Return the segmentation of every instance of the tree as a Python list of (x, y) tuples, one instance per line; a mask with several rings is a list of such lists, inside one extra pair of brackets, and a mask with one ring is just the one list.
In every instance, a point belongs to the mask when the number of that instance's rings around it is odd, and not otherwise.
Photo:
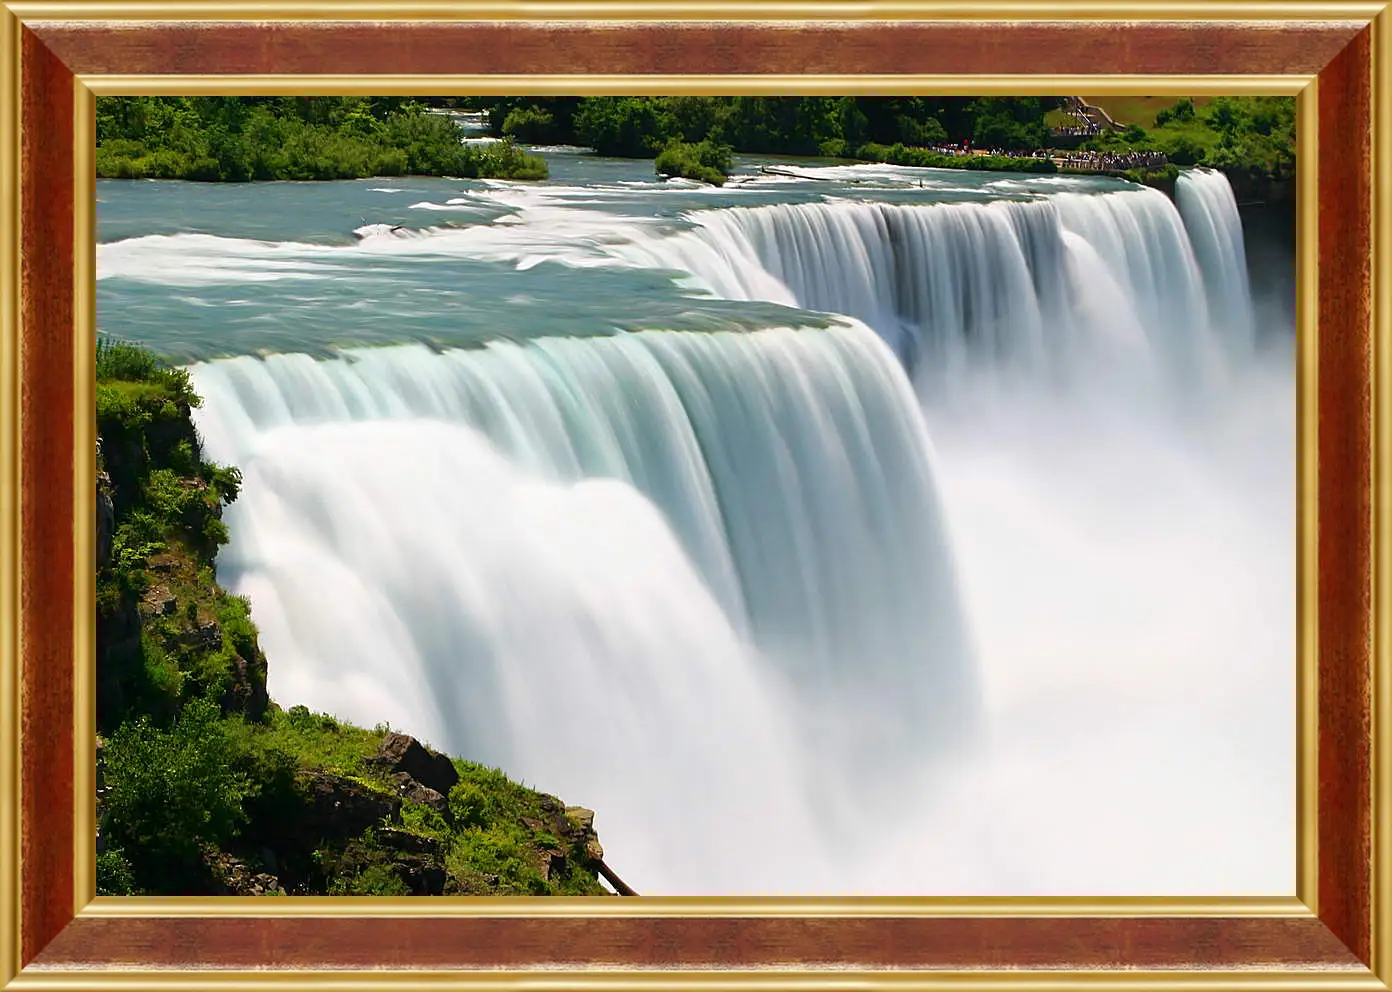
[(531, 144), (540, 144), (552, 142), (556, 137), (555, 118), (549, 111), (540, 107), (531, 106), (514, 108), (507, 115), (502, 126), (502, 133), (519, 141)]
[(603, 155), (639, 158), (652, 157), (677, 134), (675, 121), (657, 99), (648, 97), (596, 97), (584, 100), (575, 116), (575, 131), (579, 139)]

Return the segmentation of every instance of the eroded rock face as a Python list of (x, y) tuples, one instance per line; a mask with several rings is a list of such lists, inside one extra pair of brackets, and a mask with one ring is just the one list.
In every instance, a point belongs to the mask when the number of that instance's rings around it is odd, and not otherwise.
[(251, 895), (286, 894), (278, 878), (268, 872), (258, 872), (232, 855), (217, 851), (207, 856), (207, 865), (214, 881), (213, 895)]
[(297, 824), (297, 832), (303, 835), (301, 847), (312, 849), (324, 840), (339, 840), (362, 834), (366, 830), (383, 822), (399, 822), (401, 800), (397, 797), (377, 791), (345, 777), (322, 771), (309, 773), (300, 781), (308, 799), (307, 808)]
[(97, 482), (96, 505), (96, 566), (98, 570), (107, 567), (111, 560), (115, 527), (115, 516), (114, 505), (110, 492), (111, 485), (109, 477), (105, 472), (99, 472)]
[(445, 797), (459, 780), (458, 773), (447, 756), (430, 751), (411, 736), (392, 732), (386, 735), (376, 755), (367, 760), (395, 776), (403, 773), (420, 785)]
[[(327, 866), (335, 878), (347, 880), (358, 879), (360, 883), (367, 873), (378, 873), (377, 885), (383, 869), (394, 876), (414, 895), (442, 895), (452, 890), (444, 863), (444, 846), (438, 840), (390, 827), (381, 827), (376, 830), (372, 841), (358, 840), (349, 842), (340, 853), (333, 856)], [(364, 891), (353, 887), (350, 891)]]
[(229, 712), (242, 712), (258, 720), (270, 704), (266, 686), (266, 671), (265, 660), (257, 649), (251, 662), (237, 654), (232, 661), (233, 679), (221, 701), (222, 708)]

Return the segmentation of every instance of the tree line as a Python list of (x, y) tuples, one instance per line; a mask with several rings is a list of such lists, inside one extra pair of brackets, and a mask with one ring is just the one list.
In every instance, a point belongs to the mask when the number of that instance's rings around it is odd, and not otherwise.
[[(813, 156), (974, 168), (1013, 168), (1010, 155), (1049, 149), (1062, 140), (1052, 130), (1063, 118), (1062, 97), (815, 96), (811, 97), (608, 96), (594, 97), (132, 97), (98, 99), (96, 172), (103, 177), (240, 181), (262, 179), (337, 179), (410, 174), (525, 179), (545, 178), (545, 161), (524, 151), (522, 145), (572, 144), (586, 146), (605, 156), (663, 159), (659, 171), (718, 183), (729, 173), (732, 153)], [(1083, 143), (1081, 149), (1112, 157), (1146, 158), (1145, 153), (1162, 153), (1173, 166), (1201, 165), (1268, 178), (1287, 178), (1294, 172), (1294, 100), (1286, 97), (1222, 97), (1200, 108), (1186, 98), (1157, 113), (1153, 126), (1107, 130)], [(457, 121), (430, 109), (483, 110), (500, 143), (464, 145)], [(969, 147), (976, 155), (946, 159), (936, 150)], [(1053, 159), (1041, 155), (1034, 168), (1051, 172)]]
[[(731, 152), (819, 156), (908, 164), (989, 169), (1021, 168), (1019, 156), (1066, 144), (1055, 130), (1064, 117), (1062, 97), (798, 97), (608, 96), (456, 98), (450, 104), (486, 111), (494, 132), (528, 144), (575, 144), (593, 147), (599, 154), (624, 157), (663, 157), (658, 171), (712, 181)], [(1163, 154), (1169, 166), (1132, 170), (1140, 180), (1173, 178), (1174, 166), (1201, 165), (1268, 178), (1288, 178), (1294, 172), (1294, 100), (1287, 97), (1221, 97), (1198, 110), (1188, 97), (1159, 112), (1150, 129), (1133, 124), (1119, 130), (1106, 130), (1081, 145), (1081, 150), (1111, 159), (1149, 161)], [(974, 156), (946, 158), (934, 149), (959, 149), (970, 146)], [(1052, 157), (1039, 155), (1029, 167), (1037, 171), (1053, 171)]]
[(429, 113), (425, 101), (402, 97), (114, 97), (97, 99), (96, 172), (102, 178), (153, 178), (216, 181), (349, 179), (373, 176), (415, 175), (539, 179), (547, 175), (546, 163), (508, 141), (482, 146), (462, 145), (459, 125), (448, 117)]
[(846, 157), (867, 143), (920, 146), (971, 141), (974, 146), (1007, 149), (1038, 148), (1047, 145), (1046, 114), (1060, 103), (1059, 97), (802, 97), (606, 96), (602, 97), (498, 97), (458, 99), (457, 104), (488, 112), (495, 131), (527, 144), (569, 143), (593, 147), (599, 154), (626, 157), (655, 157), (674, 141), (728, 146), (738, 152), (811, 156)]

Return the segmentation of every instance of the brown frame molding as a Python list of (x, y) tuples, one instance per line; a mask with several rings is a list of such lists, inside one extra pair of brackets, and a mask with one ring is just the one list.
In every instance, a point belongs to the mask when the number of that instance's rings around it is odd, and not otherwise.
[[(19, 869), (0, 883), (0, 988), (238, 984), (269, 967), (286, 983), (321, 983), (407, 986), (376, 969), (411, 969), (413, 985), (549, 982), (571, 986), (873, 982), (889, 984), (1183, 984), (1386, 989), (1392, 979), (1392, 830), (1389, 747), (1388, 442), (1389, 377), (1389, 58), (1392, 15), (1383, 4), (1250, 5), (1206, 24), (1151, 18), (1142, 1), (1119, 16), (1046, 23), (1042, 1), (1020, 0), (1014, 21), (932, 20), (929, 6), (901, 20), (671, 21), (658, 14), (576, 20), (482, 19), (435, 22), (200, 19), (161, 0), (106, 21), (99, 3), (68, 2), (69, 20), (0, 0), (0, 213), (18, 217), (18, 240), (0, 248), (0, 724), (0, 865)], [(728, 91), (731, 76), (875, 77), (976, 76), (1129, 77), (1119, 84), (1142, 90), (1151, 78), (1318, 76), (1301, 109), (1317, 107), (1318, 134), (1302, 136), (1302, 150), (1318, 148), (1305, 192), (1317, 188), (1318, 210), (1302, 208), (1302, 239), (1317, 238), (1318, 280), (1302, 278), (1302, 311), (1317, 321), (1317, 373), (1302, 385), (1303, 422), (1318, 451), (1301, 461), (1318, 509), (1318, 531), (1305, 534), (1313, 616), (1305, 632), (1314, 650), (1318, 784), (1299, 900), (850, 901), (768, 905), (747, 901), (637, 900), (619, 913), (567, 901), (545, 910), (511, 901), (432, 900), (428, 908), (368, 900), (347, 909), (318, 900), (226, 901), (227, 909), (144, 900), (128, 909), (89, 900), (91, 872), (75, 869), (89, 773), (75, 759), (92, 699), (81, 680), (90, 632), (90, 538), (73, 528), (88, 503), (91, 429), (77, 412), (90, 366), (79, 340), (91, 326), (91, 204), (74, 204), (74, 189), (90, 189), (91, 91), (214, 91), (237, 83), (209, 76), (277, 76), (280, 89), (348, 76), (534, 76), (559, 66), (571, 75), (719, 77)], [(552, 74), (535, 91), (557, 92), (567, 81)]]

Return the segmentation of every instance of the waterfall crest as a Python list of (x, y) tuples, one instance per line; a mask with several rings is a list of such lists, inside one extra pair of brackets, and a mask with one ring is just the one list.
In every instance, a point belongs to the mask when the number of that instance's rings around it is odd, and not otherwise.
[(1057, 193), (1041, 199), (911, 205), (846, 199), (703, 211), (688, 215), (695, 230), (623, 247), (621, 254), (637, 263), (691, 272), (700, 288), (726, 298), (760, 300), (854, 316), (883, 335), (918, 380), (946, 390), (961, 374), (976, 373), (1031, 385), (1121, 373), (1134, 380), (1215, 382), (1249, 352), (1251, 303), (1241, 253), (1240, 225), (1227, 181), (1216, 172), (1181, 181), (1181, 204), (1202, 198), (1203, 207), (1187, 206), (1183, 216), (1163, 193), (1150, 189), (1101, 194)]
[[(194, 367), (194, 384), (207, 401), (197, 417), (209, 457), (241, 466), (246, 485), (227, 517), (233, 539), (218, 561), (220, 578), (252, 599), (271, 665), (271, 694), (375, 722), (385, 714), (438, 744), (616, 814), (621, 838), (647, 870), (733, 834), (754, 809), (778, 823), (809, 816), (809, 787), (834, 781), (845, 796), (876, 785), (866, 766), (889, 770), (962, 739), (976, 710), (968, 644), (925, 431), (907, 380), (882, 342), (862, 324), (735, 333), (645, 332), (595, 339), (547, 339), (438, 354), (419, 347), (362, 350), (328, 362), (293, 355), (221, 360)], [(703, 781), (718, 801), (696, 813), (675, 794)], [(634, 837), (666, 805), (688, 821)]]

